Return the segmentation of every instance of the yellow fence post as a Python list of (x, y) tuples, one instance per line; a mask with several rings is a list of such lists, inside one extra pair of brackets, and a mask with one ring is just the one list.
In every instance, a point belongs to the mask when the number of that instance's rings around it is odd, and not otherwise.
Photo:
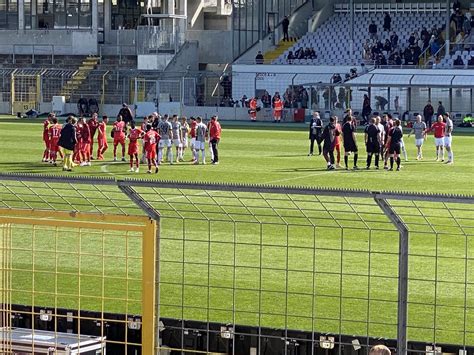
[(155, 311), (156, 307), (155, 300), (155, 270), (157, 223), (154, 219), (150, 219), (143, 234), (142, 251), (142, 354), (154, 354), (155, 348)]

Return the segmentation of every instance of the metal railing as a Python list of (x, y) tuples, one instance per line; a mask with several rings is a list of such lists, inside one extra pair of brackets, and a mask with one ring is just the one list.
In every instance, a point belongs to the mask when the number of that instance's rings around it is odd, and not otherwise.
[[(342, 354), (344, 347), (356, 345), (366, 352), (372, 344), (385, 343), (402, 354), (412, 351), (426, 353), (425, 345), (441, 347), (444, 352), (455, 353), (474, 350), (474, 326), (468, 321), (472, 310), (470, 299), (473, 283), (469, 276), (472, 259), (470, 242), (474, 235), (474, 196), (296, 187), (140, 180), (13, 174), (0, 174), (0, 209), (21, 209), (49, 216), (63, 213), (73, 217), (85, 213), (97, 213), (101, 221), (107, 221), (110, 213), (128, 216), (145, 215), (158, 222), (155, 289), (157, 317), (156, 348), (163, 350), (238, 353), (264, 352), (291, 353), (296, 346), (302, 353), (316, 354), (323, 341)], [(98, 250), (108, 255), (128, 249), (110, 240)], [(81, 265), (85, 274), (96, 264), (89, 262)], [(90, 244), (82, 244), (84, 253), (95, 245), (92, 237)], [(40, 255), (35, 254), (34, 262), (41, 268)], [(35, 304), (41, 307), (46, 298), (37, 298)], [(136, 277), (132, 272), (126, 282), (133, 283)], [(30, 251), (28, 244), (23, 244), (23, 251)], [(22, 301), (15, 295), (10, 302)], [(13, 278), (13, 284), (25, 281)], [(84, 282), (84, 292), (90, 288)]]

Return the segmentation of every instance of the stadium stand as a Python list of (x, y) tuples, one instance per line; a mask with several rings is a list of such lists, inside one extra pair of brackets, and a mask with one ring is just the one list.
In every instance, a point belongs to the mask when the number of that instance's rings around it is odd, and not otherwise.
[(447, 8), (441, 4), (357, 4), (354, 16), (354, 55), (351, 56), (348, 38), (348, 29), (350, 22), (350, 14), (344, 4), (338, 4), (333, 15), (314, 32), (308, 32), (294, 45), (282, 54), (274, 63), (279, 64), (288, 64), (288, 54), (297, 52), (301, 48), (311, 48), (315, 50), (317, 57), (312, 59), (294, 59), (291, 64), (322, 65), (326, 64), (335, 65), (358, 64), (363, 63), (363, 45), (369, 39), (368, 26), (373, 20), (378, 28), (378, 36), (382, 44), (390, 37), (391, 32), (383, 31), (384, 12), (390, 11), (391, 21), (391, 30), (396, 32), (399, 38), (398, 47), (403, 50), (407, 47), (410, 35), (414, 32), (419, 33), (424, 26), (428, 30), (441, 27), (445, 23), (443, 11)]

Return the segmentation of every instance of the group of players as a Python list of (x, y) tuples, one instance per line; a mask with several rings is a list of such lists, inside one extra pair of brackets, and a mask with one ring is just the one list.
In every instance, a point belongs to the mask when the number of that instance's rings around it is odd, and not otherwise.
[[(129, 172), (139, 173), (140, 163), (148, 163), (148, 174), (154, 166), (155, 174), (159, 170), (158, 166), (163, 163), (165, 157), (170, 164), (177, 162), (183, 162), (185, 151), (189, 146), (193, 156), (191, 160), (192, 164), (199, 164), (199, 153), (201, 153), (201, 163), (206, 165), (206, 142), (208, 141), (211, 148), (211, 164), (219, 164), (218, 146), (222, 130), (217, 116), (213, 116), (206, 126), (201, 117), (191, 117), (189, 124), (186, 116), (179, 119), (177, 115), (171, 117), (167, 115), (161, 116), (156, 112), (144, 118), (139, 128), (133, 119), (126, 123), (120, 113), (111, 128), (111, 136), (113, 140), (113, 161), (118, 161), (117, 150), (121, 147), (121, 160), (126, 161), (125, 155), (127, 142), (130, 168)], [(108, 148), (107, 135), (108, 116), (103, 116), (100, 123), (97, 114), (93, 114), (89, 121), (82, 117), (78, 119), (70, 115), (64, 124), (60, 124), (55, 114), (51, 113), (43, 123), (43, 140), (45, 147), (42, 161), (50, 163), (57, 167), (58, 154), (63, 160), (63, 170), (71, 171), (74, 166), (90, 166), (94, 156), (94, 142), (97, 131), (97, 160), (104, 160), (104, 155)], [(176, 150), (176, 156), (173, 155), (173, 146)], [(140, 140), (142, 144), (142, 149), (140, 149)]]
[[(359, 169), (357, 164), (358, 158), (358, 147), (356, 137), (357, 122), (350, 109), (347, 109), (341, 126), (336, 115), (331, 117), (328, 124), (324, 127), (318, 112), (313, 112), (313, 117), (310, 123), (310, 151), (308, 155), (313, 155), (314, 142), (317, 142), (319, 152), (325, 158), (328, 170), (333, 170), (340, 167), (341, 147), (341, 137), (344, 150), (344, 161), (345, 169), (349, 170), (348, 156), (354, 154), (354, 162), (353, 169)], [(364, 140), (367, 154), (366, 169), (370, 169), (373, 160), (376, 169), (379, 169), (380, 158), (384, 163), (384, 169), (392, 171), (396, 162), (396, 170), (399, 171), (401, 167), (401, 161), (400, 154), (404, 154), (405, 162), (408, 158), (403, 139), (403, 131), (400, 119), (395, 119), (388, 113), (381, 116), (371, 117), (364, 131)], [(445, 164), (453, 164), (454, 160), (452, 145), (453, 122), (448, 113), (438, 116), (437, 120), (431, 127), (427, 127), (421, 116), (417, 115), (408, 135), (414, 134), (417, 151), (417, 160), (423, 160), (423, 145), (428, 133), (434, 132), (436, 151), (436, 161), (444, 161), (444, 151), (446, 150), (448, 158)]]

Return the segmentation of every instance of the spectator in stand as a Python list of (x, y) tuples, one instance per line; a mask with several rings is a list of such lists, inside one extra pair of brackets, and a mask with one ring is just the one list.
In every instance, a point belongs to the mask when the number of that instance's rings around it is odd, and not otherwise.
[(455, 60), (454, 59), (453, 65), (459, 67), (464, 66), (464, 63), (461, 56), (459, 54)]
[(408, 38), (408, 42), (410, 46), (414, 46), (416, 43), (416, 39), (415, 34), (413, 31), (410, 35), (409, 40)]
[(434, 114), (434, 109), (429, 100), (423, 110), (423, 112), (424, 120), (426, 124), (427, 127), (430, 128), (432, 123), (432, 119)]
[(462, 46), (464, 39), (462, 32), (459, 30), (456, 31), (455, 44), (455, 51), (462, 51)]
[(391, 18), (388, 12), (385, 12), (384, 14), (384, 18), (383, 29), (384, 31), (388, 31), (388, 33), (391, 29)]
[(255, 63), (258, 64), (264, 64), (264, 57), (261, 51), (258, 51), (258, 52), (255, 58)]
[(272, 103), (272, 100), (270, 95), (266, 89), (261, 98), (263, 108), (270, 108)]
[(288, 64), (292, 64), (294, 62), (292, 61), (296, 59), (292, 51), (289, 51), (287, 58)]
[(430, 52), (433, 56), (434, 55), (439, 51), (441, 47), (438, 41), (435, 36), (436, 35), (432, 35), (430, 41)]
[(473, 67), (474, 65), (474, 56), (471, 56), (470, 59), (469, 59), (467, 64), (469, 67)]
[(337, 84), (337, 83), (341, 83), (342, 82), (342, 78), (341, 78), (340, 74), (334, 74), (332, 78), (332, 83)]
[(394, 59), (394, 63), (397, 65), (402, 65), (402, 59), (399, 53), (397, 53), (399, 52), (395, 53)]
[(373, 40), (377, 40), (377, 26), (374, 21), (372, 21), (368, 28), (369, 30), (369, 38)]
[(383, 47), (383, 50), (387, 52), (388, 53), (390, 53), (392, 51), (392, 47), (391, 43), (389, 39), (386, 39)]
[(368, 40), (363, 45), (363, 59), (366, 60), (370, 60), (372, 58), (371, 47)]
[(463, 28), (463, 33), (464, 31), (465, 36), (470, 34), (471, 32), (472, 27), (471, 22), (471, 17), (472, 17), (470, 12), (467, 12), (465, 15), (465, 17), (462, 28)]
[(452, 8), (455, 13), (459, 11), (460, 11), (461, 7), (461, 4), (459, 0), (455, 0), (453, 3), (453, 4)]
[(395, 31), (392, 31), (392, 33), (390, 37), (390, 41), (392, 46), (392, 48), (397, 48), (398, 46), (398, 42), (399, 38)]
[(290, 23), (288, 17), (286, 16), (284, 16), (284, 19), (282, 21), (283, 39), (283, 41), (289, 41), (289, 33), (288, 35), (289, 23)]
[(364, 94), (364, 97), (362, 111), (362, 117), (364, 121), (363, 123), (368, 123), (369, 117), (372, 111), (372, 109), (370, 105), (370, 100), (367, 94)]

